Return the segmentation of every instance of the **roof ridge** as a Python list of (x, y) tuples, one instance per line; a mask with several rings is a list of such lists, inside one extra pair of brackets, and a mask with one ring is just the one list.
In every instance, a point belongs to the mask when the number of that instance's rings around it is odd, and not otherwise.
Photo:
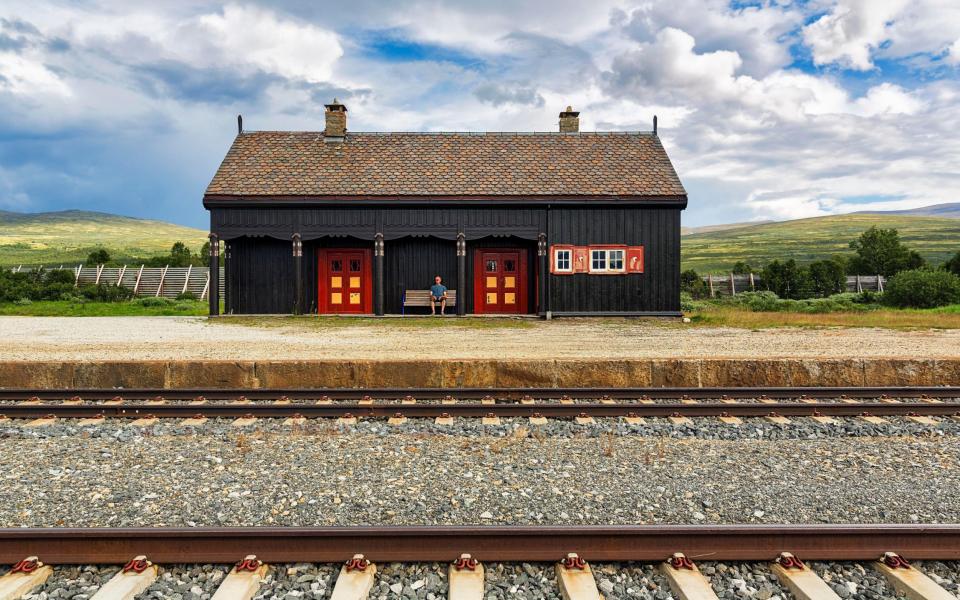
[[(411, 131), (348, 131), (346, 136), (357, 135), (386, 136), (393, 135), (406, 135), (413, 136), (417, 135), (430, 136), (451, 135), (478, 136), (524, 136), (539, 135), (573, 137), (592, 136), (627, 136), (634, 135), (656, 137), (653, 131), (637, 131), (591, 131), (569, 132), (545, 131)], [(261, 133), (290, 134), (309, 134), (323, 136), (324, 131), (296, 130), (244, 130), (240, 135)]]

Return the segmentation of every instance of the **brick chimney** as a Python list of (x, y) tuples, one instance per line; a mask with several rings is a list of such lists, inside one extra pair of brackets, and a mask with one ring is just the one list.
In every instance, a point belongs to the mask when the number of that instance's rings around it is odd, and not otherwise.
[(346, 119), (347, 107), (334, 98), (333, 102), (325, 105), (325, 127), (324, 134), (325, 140), (334, 141), (342, 141), (346, 133)]
[(571, 106), (567, 106), (565, 111), (559, 113), (559, 131), (562, 133), (575, 133), (579, 132), (579, 111), (573, 111)]

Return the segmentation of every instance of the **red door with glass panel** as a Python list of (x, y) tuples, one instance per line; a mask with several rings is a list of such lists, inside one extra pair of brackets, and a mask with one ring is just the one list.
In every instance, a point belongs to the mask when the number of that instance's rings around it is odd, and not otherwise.
[(318, 313), (350, 313), (363, 314), (372, 312), (371, 250), (361, 249), (319, 249), (318, 254)]
[(518, 314), (527, 312), (526, 280), (526, 251), (517, 249), (503, 249), (489, 250), (477, 249), (475, 255), (474, 276), (474, 302), (475, 312), (479, 314), (494, 313)]

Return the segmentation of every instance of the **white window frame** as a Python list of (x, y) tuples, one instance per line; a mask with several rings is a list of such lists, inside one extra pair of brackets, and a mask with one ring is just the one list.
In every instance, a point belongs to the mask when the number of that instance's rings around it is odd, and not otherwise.
[[(573, 273), (573, 250), (570, 248), (554, 248), (554, 272), (559, 273)], [(565, 253), (566, 257), (567, 267), (561, 269), (560, 262), (561, 253)]]
[[(590, 248), (589, 273), (624, 273), (626, 269), (626, 251), (621, 248)], [(620, 268), (615, 269), (610, 267), (611, 261), (611, 253), (619, 253), (620, 257)], [(594, 267), (594, 257), (595, 253), (602, 253), (602, 267)]]

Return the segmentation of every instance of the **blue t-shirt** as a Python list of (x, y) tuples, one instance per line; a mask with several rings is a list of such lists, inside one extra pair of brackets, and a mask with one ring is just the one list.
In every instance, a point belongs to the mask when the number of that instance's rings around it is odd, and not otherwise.
[(446, 293), (447, 289), (444, 285), (440, 284), (435, 284), (431, 286), (431, 296), (436, 298), (440, 298)]

